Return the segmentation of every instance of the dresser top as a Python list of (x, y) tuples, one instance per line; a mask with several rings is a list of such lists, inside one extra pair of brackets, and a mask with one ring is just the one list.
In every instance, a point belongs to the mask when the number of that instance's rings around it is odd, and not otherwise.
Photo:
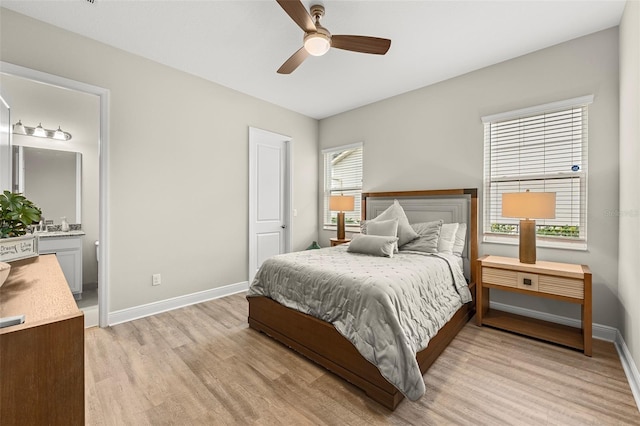
[(0, 334), (35, 326), (65, 317), (83, 315), (77, 306), (55, 255), (50, 254), (12, 262), (10, 274), (4, 284), (0, 289), (0, 318), (25, 314), (25, 323), (0, 329)]
[(521, 263), (517, 258), (504, 257), (491, 255), (481, 258), (482, 264), (484, 266), (515, 270), (523, 272), (546, 274), (571, 278), (583, 279), (585, 274), (590, 272), (587, 267), (579, 264), (572, 264), (544, 261), (538, 261), (534, 264)]

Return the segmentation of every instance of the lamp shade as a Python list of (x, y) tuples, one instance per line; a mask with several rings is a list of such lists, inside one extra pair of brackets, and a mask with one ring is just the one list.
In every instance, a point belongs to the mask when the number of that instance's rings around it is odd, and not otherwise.
[(510, 193), (502, 193), (502, 216), (505, 217), (535, 219), (551, 219), (555, 218), (556, 202), (556, 194), (552, 192), (528, 192)]
[(354, 196), (348, 196), (340, 195), (338, 196), (330, 196), (329, 205), (329, 209), (332, 211), (354, 211)]

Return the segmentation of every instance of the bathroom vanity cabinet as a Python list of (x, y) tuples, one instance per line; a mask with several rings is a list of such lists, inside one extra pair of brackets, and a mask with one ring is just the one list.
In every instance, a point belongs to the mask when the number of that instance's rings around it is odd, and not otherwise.
[(39, 254), (55, 254), (61, 267), (67, 282), (75, 298), (79, 300), (82, 296), (83, 279), (82, 266), (82, 241), (85, 234), (83, 231), (71, 231), (67, 232), (45, 232), (39, 234)]

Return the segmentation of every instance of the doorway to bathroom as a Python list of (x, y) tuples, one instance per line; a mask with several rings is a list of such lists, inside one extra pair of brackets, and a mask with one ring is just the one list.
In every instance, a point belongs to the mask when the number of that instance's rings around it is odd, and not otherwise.
[[(108, 90), (30, 69), (2, 62), (0, 75), (3, 96), (10, 107), (10, 121), (12, 125), (18, 122), (28, 130), (24, 133), (13, 130), (11, 143), (13, 152), (12, 173), (12, 190), (22, 192), (41, 208), (45, 220), (42, 224), (45, 231), (41, 235), (41, 253), (55, 253), (80, 309), (85, 313), (85, 326), (108, 325), (108, 304), (106, 209), (106, 175)], [(60, 127), (70, 137), (63, 139), (34, 137), (29, 130), (37, 126), (54, 131)]]

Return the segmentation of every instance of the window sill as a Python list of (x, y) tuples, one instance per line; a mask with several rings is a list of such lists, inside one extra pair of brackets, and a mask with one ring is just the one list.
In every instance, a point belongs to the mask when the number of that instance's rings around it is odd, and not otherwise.
[[(560, 241), (553, 239), (537, 236), (536, 239), (536, 247), (545, 248), (563, 249), (568, 250), (583, 251), (587, 251), (587, 243), (583, 240), (578, 241), (564, 240)], [(519, 245), (519, 237), (516, 235), (505, 235), (485, 234), (483, 237), (483, 243), (490, 243), (510, 245)]]

